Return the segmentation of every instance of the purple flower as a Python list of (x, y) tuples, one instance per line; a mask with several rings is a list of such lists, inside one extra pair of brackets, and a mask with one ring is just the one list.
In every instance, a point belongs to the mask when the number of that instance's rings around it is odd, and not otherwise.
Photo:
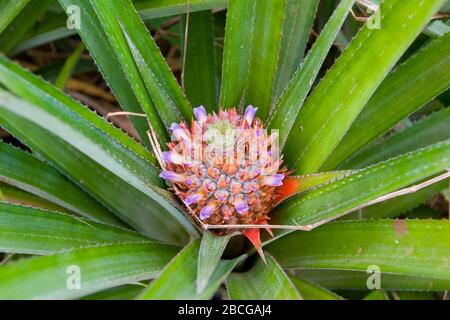
[(283, 184), (284, 174), (274, 174), (276, 175), (264, 176), (261, 178), (264, 185), (273, 186), (280, 186)]
[(208, 206), (203, 207), (200, 212), (200, 219), (203, 220), (211, 217), (211, 216), (215, 209), (215, 205), (206, 205)]
[(173, 182), (180, 183), (184, 181), (185, 179), (185, 177), (184, 176), (171, 171), (162, 171), (160, 175), (159, 176), (164, 179)]
[(194, 114), (197, 120), (201, 123), (205, 122), (207, 119), (207, 114), (205, 109), (204, 106), (200, 106), (196, 108), (194, 108)]
[(255, 108), (251, 105), (249, 105), (246, 109), (244, 113), (244, 117), (250, 127), (251, 123), (252, 124), (254, 117), (258, 108)]
[(174, 152), (168, 151), (164, 151), (166, 152), (162, 152), (162, 159), (166, 162), (172, 163), (175, 164), (182, 164), (183, 162), (183, 157), (180, 155)]
[(239, 199), (234, 202), (234, 204), (235, 208), (240, 215), (241, 215), (248, 211), (249, 209), (248, 205), (244, 200), (240, 199)]
[(194, 203), (198, 203), (199, 201), (203, 199), (203, 194), (199, 193), (192, 193), (194, 194), (190, 194), (184, 201), (187, 206), (189, 206)]
[(189, 142), (190, 138), (186, 132), (180, 125), (176, 123), (172, 123), (169, 129), (171, 130), (173, 135), (177, 140), (181, 138), (182, 139)]

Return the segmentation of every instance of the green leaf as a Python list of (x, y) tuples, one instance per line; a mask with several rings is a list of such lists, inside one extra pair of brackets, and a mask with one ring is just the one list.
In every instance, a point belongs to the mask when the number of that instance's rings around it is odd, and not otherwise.
[(221, 106), (225, 108), (239, 107), (241, 101), (259, 108), (259, 117), (265, 119), (269, 113), (274, 83), (282, 25), (283, 21), (285, 4), (285, 0), (250, 0), (246, 1), (230, 0), (228, 9), (224, 49), (224, 56), (222, 76)]
[[(300, 269), (295, 271), (296, 275), (327, 288), (330, 290), (367, 290), (367, 281), (372, 272), (361, 271), (339, 270), (315, 269)], [(442, 291), (450, 289), (450, 279), (437, 279), (424, 276), (408, 276), (386, 273), (388, 272), (381, 272), (381, 285), (383, 290), (407, 290), (430, 291)]]
[[(381, 6), (381, 28), (377, 29), (368, 24), (361, 30), (335, 64), (313, 92), (300, 111), (287, 142), (284, 154), (290, 168), (300, 174), (317, 172), (349, 128), (387, 74), (419, 33), (423, 26), (440, 7), (444, 1), (440, 0), (412, 0), (408, 1), (396, 0), (385, 0)], [(368, 65), (372, 66), (370, 72), (366, 71)]]
[(50, 254), (65, 250), (70, 250), (90, 246), (113, 243), (147, 243), (154, 242), (152, 240), (132, 231), (84, 219), (61, 213), (8, 204), (0, 203), (0, 251), (31, 254)]
[(21, 205), (48, 210), (63, 212), (71, 214), (72, 212), (49, 201), (17, 188), (5, 183), (0, 183), (0, 201), (5, 203)]
[[(132, 36), (128, 33), (130, 29), (126, 29), (123, 25), (122, 30), (125, 36), (136, 64), (146, 87), (150, 94), (152, 100), (155, 105), (160, 117), (168, 129), (172, 123), (179, 123), (183, 121), (188, 121), (192, 120), (193, 114), (190, 105), (160, 52), (153, 40), (149, 41), (154, 46), (152, 51), (148, 51), (148, 44), (144, 43), (140, 46), (146, 51), (142, 51), (137, 46), (139, 42), (134, 42)], [(136, 35), (134, 39), (142, 39)], [(134, 26), (131, 26), (132, 30), (134, 30)], [(145, 53), (151, 52), (150, 55)]]
[(450, 248), (448, 244), (450, 240), (450, 222), (443, 220), (418, 220), (414, 221), (402, 220), (385, 220), (373, 221), (355, 221), (330, 223), (310, 232), (295, 232), (270, 244), (267, 248), (284, 268), (314, 268), (365, 271), (371, 266), (377, 266), (381, 272), (408, 276), (425, 277), (450, 281), (450, 270), (448, 266), (448, 258), (450, 254)]
[(300, 300), (303, 298), (299, 293), (289, 277), (285, 273), (281, 267), (271, 255), (266, 254), (267, 265), (260, 258), (250, 270), (244, 273), (232, 273), (227, 280), (227, 287), (230, 298), (234, 300)]
[(31, 0), (17, 0), (13, 1), (9, 0), (0, 0), (0, 35), (5, 29), (14, 19), (24, 8), (30, 1)]
[[(106, 2), (97, 0), (90, 0), (91, 4), (97, 14), (111, 44), (139, 101), (149, 120), (153, 124), (155, 118), (159, 116), (168, 129), (173, 122), (190, 121), (193, 114), (188, 102), (162, 55), (132, 4), (130, 0), (120, 1), (115, 0)], [(157, 132), (163, 128), (153, 127)], [(162, 132), (159, 136), (163, 137)]]
[(369, 219), (392, 218), (397, 217), (401, 214), (413, 209), (428, 200), (429, 200), (447, 187), (450, 179), (446, 179), (411, 194), (405, 195), (382, 202), (362, 209), (344, 216), (340, 219), (350, 220), (361, 219)]
[[(145, 165), (154, 176), (160, 170), (154, 167), (159, 166), (157, 160), (147, 149), (123, 132), (101, 118), (84, 106), (54, 87), (54, 86), (22, 68), (19, 65), (4, 57), (0, 56), (0, 83), (3, 83), (12, 92), (26, 100), (36, 104), (55, 105), (55, 108), (60, 108), (67, 109), (74, 112), (86, 122), (105, 133), (109, 137), (108, 140), (115, 140), (121, 147), (143, 163), (147, 163)], [(149, 167), (149, 163), (155, 165)], [(157, 184), (157, 180), (153, 182)]]
[(224, 260), (220, 262), (212, 275), (206, 288), (199, 294), (196, 289), (197, 269), (197, 264), (200, 245), (200, 240), (195, 240), (181, 251), (170, 263), (163, 271), (158, 279), (151, 283), (149, 287), (143, 291), (139, 298), (145, 300), (158, 299), (187, 299), (191, 300), (198, 299), (210, 299), (214, 294), (217, 289), (227, 276), (233, 269), (239, 260), (239, 258), (234, 260)]
[[(164, 266), (177, 252), (177, 248), (160, 244), (112, 244), (81, 249), (53, 255), (22, 260), (0, 267), (0, 299), (69, 299), (78, 298), (101, 290), (156, 277)], [(81, 285), (79, 290), (71, 289), (69, 285), (76, 284), (76, 277), (79, 273)]]
[[(245, 93), (245, 105), (253, 105), (259, 109), (258, 116), (263, 120), (267, 119), (270, 111), (275, 82), (275, 77), (278, 61), (278, 57), (281, 40), (281, 36), (285, 11), (286, 0), (255, 0), (247, 2), (255, 2), (255, 16), (246, 24), (254, 22), (252, 37), (252, 45), (250, 55), (251, 60), (247, 87)], [(246, 29), (242, 29), (237, 32), (245, 32)]]
[(17, 137), (30, 146), (32, 150), (51, 162), (54, 166), (69, 176), (81, 187), (94, 196), (126, 222), (155, 239), (172, 243), (182, 243), (187, 240), (188, 232), (194, 235), (198, 234), (183, 210), (171, 197), (170, 193), (152, 185), (152, 165), (131, 154), (118, 143), (85, 121), (76, 114), (53, 101), (49, 104), (32, 105), (19, 100), (7, 93), (0, 91), (0, 117), (2, 125)]
[[(46, 12), (48, 8), (55, 0), (41, 0), (39, 1), (30, 1), (20, 12), (8, 25), (3, 31), (0, 35), (0, 52), (8, 53), (12, 49), (19, 43), (25, 35), (27, 31), (31, 29), (38, 19)], [(0, 20), (0, 25), (4, 22)], [(3, 17), (0, 15), (0, 19)]]
[[(68, 12), (69, 16), (73, 16), (73, 12), (68, 9), (72, 6), (77, 6), (80, 10), (80, 15), (82, 22), (77, 30), (86, 46), (96, 62), (103, 76), (110, 86), (112, 91), (123, 109), (130, 112), (142, 113), (142, 107), (130, 84), (123, 68), (118, 68), (121, 64), (119, 59), (116, 55), (113, 47), (100, 21), (89, 0), (59, 0), (62, 6)], [(150, 147), (150, 143), (146, 133), (149, 129), (147, 120), (137, 117), (129, 117), (132, 122), (144, 144)], [(166, 133), (161, 121), (158, 122), (158, 117), (152, 118), (152, 124), (159, 133)]]
[(445, 90), (450, 86), (450, 79), (448, 75), (450, 71), (450, 33), (434, 41), (409, 59), (389, 76), (381, 85), (336, 148), (320, 170), (332, 170), (357, 151), (390, 129), (401, 120), (417, 110)]
[[(142, 17), (147, 19), (151, 18), (155, 18), (183, 14), (187, 12), (187, 4), (186, 0), (134, 0), (133, 3), (137, 10), (138, 9)], [(215, 9), (226, 8), (228, 0), (190, 0), (189, 5), (189, 11), (194, 12), (206, 10)]]
[(81, 55), (85, 49), (85, 45), (81, 42), (75, 50), (67, 59), (65, 63), (54, 84), (57, 88), (64, 89), (66, 83), (69, 79), (81, 56)]
[(182, 51), (186, 45), (186, 53), (183, 53), (184, 65), (183, 84), (187, 97), (193, 106), (203, 105), (208, 113), (218, 109), (218, 94), (218, 80), (216, 74), (216, 62), (214, 44), (214, 38), (213, 17), (211, 11), (200, 11), (202, 12), (190, 13), (187, 40), (185, 44), (185, 36), (186, 15), (183, 16), (181, 44)]
[(305, 53), (307, 43), (308, 43), (315, 16), (319, 2), (319, 0), (309, 0), (303, 1), (291, 0), (287, 0), (280, 47), (278, 64), (276, 73), (275, 88), (273, 94), (273, 101), (277, 100), (300, 65)]
[(198, 267), (196, 283), (197, 287), (197, 292), (200, 293), (205, 289), (208, 284), (209, 280), (216, 268), (220, 261), (222, 255), (226, 247), (231, 236), (231, 234), (224, 236), (217, 236), (212, 233), (208, 231), (205, 231), (202, 238), (198, 256)]
[(359, 206), (389, 193), (408, 186), (416, 182), (444, 171), (450, 166), (450, 140), (445, 141), (381, 163), (362, 170), (312, 191), (306, 194), (291, 198), (276, 208), (273, 214), (273, 224), (304, 225), (314, 227), (353, 211)]
[(389, 300), (389, 298), (387, 295), (387, 293), (382, 290), (374, 290), (369, 293), (369, 294), (364, 297), (364, 300)]
[(71, 211), (94, 220), (121, 225), (122, 223), (96, 201), (76, 186), (53, 167), (29, 154), (6, 144), (0, 142), (0, 180), (36, 195), (61, 206)]
[(273, 111), (268, 121), (268, 128), (279, 130), (280, 136), (280, 148), (284, 146), (298, 114), (317, 75), (345, 19), (354, 3), (354, 0), (345, 0), (341, 2), (305, 59), (294, 75), (280, 98), (277, 102)]
[[(67, 17), (65, 14), (52, 14), (45, 17), (34, 29), (27, 33), (26, 40), (23, 41), (11, 51), (12, 56), (35, 47), (70, 36), (77, 33), (77, 31), (68, 29), (66, 25)], [(187, 6), (185, 0), (134, 0), (133, 4), (139, 11), (140, 16), (145, 20), (176, 15), (186, 13)], [(227, 4), (227, 0), (191, 0), (190, 7), (190, 12), (205, 10), (225, 8)], [(147, 124), (141, 119), (136, 119), (141, 121), (145, 125)], [(90, 47), (97, 46), (93, 42)], [(88, 25), (92, 26), (93, 19)], [(104, 41), (104, 39), (99, 39), (99, 41)], [(82, 33), (86, 30), (80, 30)], [(82, 29), (85, 27), (81, 26)]]
[(328, 290), (310, 282), (296, 277), (290, 277), (291, 280), (304, 300), (343, 300), (343, 298)]
[(339, 167), (348, 168), (360, 168), (412, 151), (443, 140), (450, 139), (450, 108), (445, 108), (415, 123), (401, 131), (383, 139), (379, 139), (350, 158)]
[(134, 285), (125, 285), (109, 289), (83, 297), (81, 300), (133, 300), (142, 290), (142, 285), (138, 284)]

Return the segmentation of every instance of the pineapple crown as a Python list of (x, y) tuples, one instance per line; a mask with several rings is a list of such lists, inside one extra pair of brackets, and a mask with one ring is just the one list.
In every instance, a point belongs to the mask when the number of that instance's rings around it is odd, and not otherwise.
[(165, 166), (160, 176), (169, 183), (177, 195), (201, 221), (207, 224), (233, 225), (240, 224), (267, 224), (269, 219), (268, 214), (275, 202), (279, 188), (283, 183), (286, 173), (285, 168), (280, 168), (282, 161), (278, 151), (278, 133), (267, 134), (260, 120), (255, 117), (257, 109), (250, 105), (246, 109), (243, 115), (238, 114), (235, 108), (208, 115), (203, 105), (194, 109), (195, 118), (190, 127), (185, 123), (173, 123), (170, 129), (172, 133), (171, 141), (168, 145), (169, 151), (163, 152), (162, 157)]

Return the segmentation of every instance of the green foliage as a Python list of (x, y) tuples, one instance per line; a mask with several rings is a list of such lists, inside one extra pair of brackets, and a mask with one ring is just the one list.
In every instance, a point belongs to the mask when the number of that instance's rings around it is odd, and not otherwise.
[[(450, 112), (448, 95), (450, 82), (450, 34), (447, 21), (441, 19), (444, 0), (400, 0), (370, 1), (381, 8), (365, 24), (354, 20), (348, 12), (364, 13), (363, 1), (273, 0), (85, 0), (0, 1), (0, 127), (8, 132), (0, 131), (0, 160), (0, 253), (8, 253), (8, 260), (0, 260), (0, 299), (210, 299), (216, 297), (242, 299), (342, 300), (349, 297), (348, 290), (356, 291), (355, 296), (366, 299), (434, 299), (440, 296), (434, 292), (449, 290), (450, 225), (447, 216), (450, 158)], [(251, 249), (240, 228), (219, 234), (202, 228), (159, 175), (162, 170), (158, 152), (147, 137), (150, 129), (163, 150), (169, 140), (171, 123), (192, 122), (194, 106), (204, 105), (208, 112), (234, 107), (240, 110), (250, 104), (259, 109), (257, 115), (268, 129), (278, 129), (284, 162), (289, 174), (270, 214), (270, 224), (285, 227), (273, 230), (273, 238), (261, 228), (263, 248)], [(123, 111), (143, 114), (146, 118), (129, 116), (141, 144), (73, 98), (68, 85), (72, 77), (89, 78), (97, 68)], [(368, 266), (380, 267), (382, 290), (367, 291)], [(66, 29), (67, 15), (73, 5), (80, 7), (80, 29)], [(43, 64), (42, 52), (51, 47), (51, 56), (63, 52), (65, 58)], [(77, 271), (82, 273), (80, 290), (70, 290), (77, 282)]]

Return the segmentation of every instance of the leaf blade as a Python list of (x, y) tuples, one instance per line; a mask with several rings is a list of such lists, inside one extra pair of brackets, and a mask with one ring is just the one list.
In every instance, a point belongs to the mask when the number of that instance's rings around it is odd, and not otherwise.
[[(415, 221), (397, 220), (381, 220), (379, 221), (363, 221), (333, 222), (311, 232), (297, 232), (275, 242), (268, 246), (268, 250), (276, 257), (284, 267), (293, 268), (304, 268), (344, 269), (359, 271), (366, 271), (369, 266), (377, 265), (382, 272), (408, 276), (429, 277), (435, 279), (450, 280), (450, 271), (446, 266), (445, 260), (449, 253), (449, 238), (450, 222), (443, 220), (419, 220)], [(436, 254), (430, 255), (431, 250)]]
[[(0, 288), (0, 298), (5, 299), (71, 299), (76, 298), (119, 285), (135, 282), (156, 277), (160, 271), (176, 252), (176, 248), (159, 244), (128, 244), (124, 245), (116, 244), (81, 249), (53, 255), (23, 260), (0, 267), (0, 280), (3, 284)], [(74, 274), (77, 266), (81, 272), (81, 290), (69, 290), (68, 283), (69, 276)]]
[(408, 60), (396, 70), (384, 81), (353, 124), (321, 169), (325, 170), (339, 165), (354, 153), (392, 127), (398, 122), (412, 113), (449, 87), (450, 81), (447, 76), (450, 71), (450, 33), (431, 43)]
[(71, 211), (95, 220), (121, 225), (122, 223), (92, 198), (87, 195), (51, 166), (39, 160), (33, 156), (1, 142), (0, 147), (0, 180), (36, 195), (59, 205)]
[(285, 144), (299, 111), (302, 106), (325, 59), (345, 19), (353, 5), (354, 0), (346, 0), (341, 2), (310, 51), (291, 79), (275, 106), (273, 111), (268, 120), (268, 127), (271, 129), (277, 129), (280, 133), (280, 147), (282, 148)]
[[(422, 28), (422, 27), (440, 7), (443, 1), (439, 0), (428, 1), (414, 0), (406, 2), (399, 0), (386, 0), (381, 6), (381, 20), (382, 28), (378, 30), (372, 28), (367, 25), (361, 30), (333, 67), (313, 92), (299, 113), (291, 134), (291, 138), (287, 141), (284, 154), (289, 165), (299, 173), (315, 173), (326, 160), (381, 82)], [(374, 65), (373, 72), (368, 73), (365, 68), (369, 64)], [(417, 10), (420, 3), (421, 9)], [(351, 66), (350, 70), (346, 69)]]
[(257, 263), (248, 272), (242, 273), (234, 273), (229, 276), (227, 280), (227, 287), (230, 298), (234, 300), (262, 300), (266, 299), (275, 300), (301, 300), (302, 298), (295, 287), (291, 280), (285, 273), (280, 266), (271, 255), (266, 254), (267, 265), (263, 263), (261, 259), (258, 259)]

